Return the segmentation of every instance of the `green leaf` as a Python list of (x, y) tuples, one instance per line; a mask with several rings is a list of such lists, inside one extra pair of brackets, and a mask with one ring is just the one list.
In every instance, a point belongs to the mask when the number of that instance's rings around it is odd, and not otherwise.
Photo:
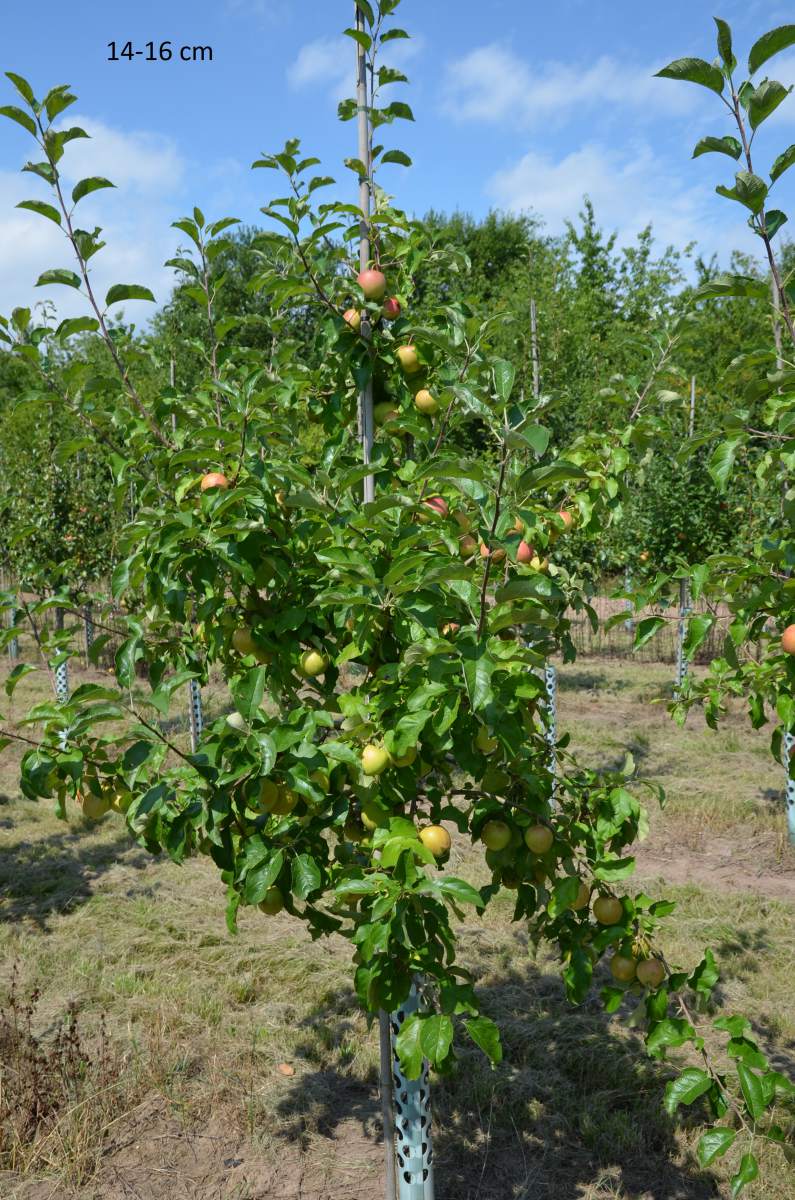
[(687, 631), (684, 644), (684, 654), (691, 661), (698, 648), (702, 645), (715, 623), (715, 618), (708, 614), (696, 614), (687, 621)]
[(697, 1152), (699, 1164), (703, 1167), (707, 1166), (717, 1158), (723, 1156), (730, 1148), (736, 1139), (736, 1131), (722, 1127), (716, 1127), (703, 1134), (698, 1143)]
[(756, 41), (749, 52), (748, 65), (749, 72), (753, 74), (756, 70), (778, 52), (795, 44), (795, 25), (791, 24), (777, 27), (763, 35)]
[(17, 204), (16, 207), (34, 212), (47, 218), (60, 226), (61, 224), (61, 214), (54, 206), (41, 201), (31, 200), (27, 200)]
[(758, 1120), (764, 1113), (766, 1105), (763, 1087), (761, 1080), (743, 1061), (737, 1061), (736, 1068), (744, 1100), (749, 1112), (754, 1120)]
[(400, 28), (393, 28), (383, 34), (380, 40), (382, 45), (392, 40), (401, 39), (408, 39), (410, 35), (404, 30)]
[(35, 97), (31, 86), (25, 78), (8, 70), (5, 74), (22, 97), (31, 105), (35, 105)]
[(151, 290), (146, 287), (139, 285), (117, 284), (111, 287), (108, 291), (105, 300), (106, 306), (125, 300), (143, 300), (155, 302), (155, 298)]
[(37, 131), (35, 121), (26, 113), (21, 109), (15, 106), (2, 106), (0, 109), (0, 115), (4, 116), (20, 125), (35, 137)]
[(422, 1021), (418, 1014), (413, 1014), (405, 1020), (401, 1029), (395, 1041), (395, 1048), (400, 1060), (403, 1071), (407, 1078), (412, 1079), (418, 1078), (421, 1072), (424, 1057), (421, 1043)]
[(780, 210), (774, 209), (768, 209), (765, 214), (765, 221), (764, 223), (766, 235), (770, 238), (774, 237), (775, 235), (788, 220), (787, 215)]
[(292, 890), (299, 899), (304, 900), (321, 886), (321, 875), (319, 867), (313, 857), (305, 852), (296, 856), (292, 863)]
[(795, 144), (792, 144), (775, 159), (770, 172), (771, 181), (774, 182), (790, 167), (795, 163)]
[(412, 167), (412, 160), (405, 152), (394, 149), (385, 153), (381, 159), (381, 163), (393, 163), (407, 167)]
[(47, 270), (39, 276), (35, 286), (43, 286), (51, 284), (60, 284), (78, 289), (81, 285), (80, 277), (71, 270), (60, 268)]
[(84, 332), (96, 332), (99, 328), (99, 322), (94, 318), (86, 316), (84, 317), (68, 318), (63, 320), (56, 329), (56, 338), (63, 343), (66, 338), (77, 333)]
[(767, 186), (760, 177), (745, 170), (736, 173), (734, 189), (719, 185), (715, 189), (718, 194), (740, 203), (755, 215), (760, 212), (764, 204), (768, 190)]
[(754, 131), (768, 118), (789, 94), (792, 88), (787, 88), (779, 82), (774, 80), (764, 80), (755, 90), (749, 101), (748, 110), (750, 124)]
[(710, 475), (720, 491), (724, 491), (727, 482), (733, 471), (737, 451), (743, 440), (742, 435), (738, 435), (717, 445), (710, 458), (708, 469)]
[(463, 1026), (477, 1046), (486, 1054), (493, 1064), (498, 1065), (502, 1060), (503, 1055), (498, 1027), (490, 1018), (479, 1016), (463, 1020)]
[(422, 1019), (420, 1033), (420, 1046), (425, 1057), (432, 1063), (436, 1065), (441, 1064), (448, 1054), (453, 1038), (453, 1023), (449, 1016), (441, 1014), (435, 1014), (429, 1017)]
[(696, 158), (706, 153), (713, 152), (723, 153), (738, 160), (743, 150), (738, 139), (731, 136), (720, 137), (708, 136), (699, 140), (693, 151), (692, 157)]
[(491, 680), (494, 664), (488, 651), (486, 642), (482, 640), (480, 642), (463, 646), (461, 652), (463, 672), (472, 711), (476, 712), (486, 707), (492, 699)]
[(263, 713), (260, 707), (265, 690), (267, 678), (267, 668), (260, 666), (246, 671), (231, 687), (232, 696), (237, 709), (247, 721), (251, 721), (255, 715)]
[(669, 1115), (673, 1115), (679, 1106), (691, 1104), (708, 1090), (712, 1084), (711, 1077), (703, 1069), (692, 1067), (684, 1069), (678, 1077), (667, 1084), (665, 1090), (664, 1106)]
[(743, 1191), (745, 1186), (757, 1178), (759, 1173), (757, 1160), (753, 1154), (749, 1152), (742, 1157), (738, 1172), (731, 1178), (731, 1195), (733, 1200)]
[(714, 279), (707, 281), (694, 291), (694, 300), (730, 297), (763, 299), (769, 301), (770, 291), (769, 284), (757, 278), (735, 274), (722, 274)]
[(470, 884), (463, 880), (456, 878), (445, 878), (438, 881), (437, 887), (442, 894), (451, 898), (455, 903), (460, 904), (468, 903), (472, 904), (477, 908), (484, 908), (484, 902), (480, 892)]
[(78, 182), (75, 186), (72, 192), (72, 199), (75, 204), (86, 195), (97, 190), (105, 188), (114, 188), (115, 186), (112, 182), (102, 177), (88, 177)]
[(637, 650), (647, 642), (660, 630), (666, 626), (666, 620), (662, 617), (648, 617), (639, 622), (636, 628), (633, 649)]
[(5, 692), (11, 698), (18, 682), (28, 674), (38, 669), (34, 666), (24, 663), (20, 663), (12, 669), (5, 681)]
[(717, 44), (718, 52), (725, 66), (731, 71), (736, 63), (733, 55), (731, 30), (727, 22), (719, 18), (714, 18), (717, 28)]
[(692, 82), (708, 88), (720, 95), (724, 89), (724, 78), (720, 70), (704, 60), (690, 57), (686, 57), (674, 61), (660, 71), (656, 73), (657, 77)]
[(247, 904), (258, 904), (263, 900), (268, 890), (274, 883), (280, 874), (283, 864), (283, 852), (280, 850), (247, 872), (244, 885), (244, 898)]
[(58, 115), (71, 105), (76, 102), (77, 97), (68, 91), (68, 85), (61, 85), (52, 89), (43, 100), (48, 119), (52, 123)]
[(649, 1033), (646, 1043), (650, 1055), (660, 1058), (667, 1047), (679, 1047), (692, 1038), (695, 1032), (692, 1026), (685, 1020), (681, 1018), (666, 1018), (658, 1023)]
[(511, 393), (514, 383), (515, 375), (515, 368), (512, 363), (505, 360), (497, 360), (494, 364), (493, 370), (495, 390), (498, 397), (503, 403), (507, 403)]

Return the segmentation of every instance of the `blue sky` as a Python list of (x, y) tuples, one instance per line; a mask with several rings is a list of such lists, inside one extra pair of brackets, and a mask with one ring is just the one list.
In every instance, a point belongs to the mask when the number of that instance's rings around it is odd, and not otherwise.
[[(415, 160), (412, 169), (390, 168), (383, 182), (410, 211), (463, 209), (479, 216), (494, 208), (535, 210), (553, 233), (576, 215), (586, 191), (594, 201), (599, 221), (626, 241), (651, 220), (661, 243), (697, 241), (702, 252), (726, 256), (733, 246), (755, 249), (740, 208), (714, 195), (715, 182), (731, 183), (733, 163), (724, 156), (689, 157), (699, 136), (734, 132), (717, 97), (693, 85), (653, 79), (653, 72), (679, 55), (715, 56), (713, 10), (732, 23), (739, 58), (761, 32), (792, 19), (791, 7), (774, 0), (671, 0), (664, 5), (634, 0), (456, 0), (403, 0), (398, 16), (413, 38), (387, 47), (384, 60), (400, 66), (413, 81), (405, 94), (418, 119), (386, 133)], [(351, 91), (353, 43), (340, 35), (353, 14), (352, 0), (177, 0), (109, 6), (105, 0), (77, 0), (70, 6), (47, 0), (36, 6), (12, 5), (4, 12), (0, 67), (26, 75), (39, 96), (55, 83), (70, 82), (80, 99), (69, 113), (93, 135), (91, 141), (73, 143), (65, 161), (69, 179), (99, 173), (119, 184), (82, 201), (81, 218), (104, 226), (109, 245), (95, 261), (98, 286), (118, 281), (147, 283), (165, 301), (171, 277), (164, 264), (182, 237), (169, 224), (197, 203), (211, 216), (232, 215), (255, 222), (276, 181), (273, 173), (248, 170), (253, 159), (296, 135), (354, 195), (354, 180), (339, 161), (355, 151), (353, 125), (336, 122), (336, 101)], [(30, 154), (29, 138), (17, 125), (0, 122), (0, 312), (43, 297), (31, 284), (43, 268), (70, 263), (56, 226), (13, 207), (19, 200), (42, 196), (43, 183), (18, 171)], [(213, 46), (213, 63), (106, 61), (110, 39), (142, 49), (147, 41)], [(795, 93), (760, 131), (756, 153), (758, 171), (795, 139)], [(770, 63), (770, 74), (788, 84), (795, 82), (795, 52), (789, 50)], [(795, 167), (777, 186), (779, 208), (795, 207)], [(73, 313), (79, 300), (62, 287), (51, 292), (64, 313)], [(14, 103), (13, 88), (2, 79), (0, 104)], [(143, 319), (147, 307), (131, 304), (129, 314)]]

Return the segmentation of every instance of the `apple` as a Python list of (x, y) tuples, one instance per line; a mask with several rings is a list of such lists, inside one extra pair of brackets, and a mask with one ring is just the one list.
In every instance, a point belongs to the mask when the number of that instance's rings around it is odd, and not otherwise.
[(277, 505), (281, 508), (286, 508), (286, 494), (284, 490), (277, 490), (274, 495), (275, 500)]
[(513, 527), (513, 531), (520, 534), (524, 535), (525, 529), (524, 523), (518, 516), (515, 520)]
[(609, 925), (614, 925), (622, 921), (624, 914), (623, 906), (617, 898), (608, 896), (599, 896), (593, 906), (593, 912), (596, 919), (600, 924)]
[(446, 518), (449, 514), (449, 510), (447, 502), (440, 496), (433, 496), (423, 501), (423, 505), (440, 516)]
[(371, 743), (364, 747), (361, 757), (361, 763), (364, 774), (368, 776), (378, 776), (390, 765), (391, 757), (385, 747)]
[(537, 824), (529, 827), (525, 832), (524, 837), (525, 844), (533, 853), (541, 855), (547, 853), (553, 844), (554, 836), (552, 832), (547, 826)]
[(440, 858), (449, 852), (451, 845), (451, 838), (447, 830), (438, 825), (431, 825), (423, 828), (419, 834), (420, 841), (436, 858)]
[(203, 492), (213, 488), (226, 489), (230, 486), (229, 481), (226, 476), (218, 472), (209, 472), (202, 477), (200, 484), (200, 488)]
[(645, 564), (650, 559), (650, 554), (648, 550), (643, 550), (639, 555), (639, 561)]
[(461, 627), (457, 622), (448, 622), (443, 624), (440, 631), (442, 635), (446, 637), (455, 635)]
[(438, 410), (438, 403), (430, 391), (426, 389), (420, 389), (416, 394), (414, 398), (414, 404), (418, 411), (424, 415), (434, 415)]
[(367, 269), (359, 273), (357, 277), (357, 283), (361, 288), (366, 299), (372, 301), (381, 301), (385, 295), (386, 287), (386, 279), (384, 275), (380, 270), (374, 269)]
[(391, 321), (397, 319), (401, 312), (401, 306), (398, 300), (394, 297), (388, 297), (385, 301), (382, 307), (382, 315), (385, 320)]
[(495, 564), (504, 561), (506, 557), (506, 552), (504, 548), (499, 547), (493, 550), (484, 543), (480, 543), (480, 552), (481, 558), (486, 559), (491, 558)]
[(487, 754), (493, 753), (498, 748), (498, 742), (497, 738), (490, 735), (486, 726), (481, 725), (478, 730), (475, 739), (475, 745), (482, 753)]
[(244, 656), (253, 655), (260, 663), (267, 664), (272, 661), (272, 655), (267, 651), (262, 649), (254, 640), (251, 629), (246, 625), (235, 630), (232, 635), (231, 644), (234, 650)]
[(261, 911), (268, 915), (276, 915), (283, 909), (284, 905), (283, 895), (278, 887), (273, 886), (267, 890), (265, 896), (258, 906)]
[(393, 764), (398, 767), (404, 767), (412, 765), (416, 759), (417, 755), (417, 750), (416, 746), (411, 747), (401, 756), (392, 758)]
[(389, 421), (395, 419), (400, 415), (399, 412), (391, 401), (384, 401), (374, 406), (373, 412), (375, 424), (380, 427)]
[(111, 802), (105, 795), (97, 796), (91, 791), (82, 794), (81, 801), (83, 814), (87, 819), (95, 822), (100, 820), (111, 810)]
[(640, 961), (637, 965), (636, 974), (639, 981), (645, 987), (655, 990), (660, 987), (666, 977), (666, 973), (664, 965), (658, 958), (653, 957), (648, 959)]
[(462, 558), (470, 558), (477, 551), (478, 544), (476, 540), (473, 536), (467, 534), (459, 538), (459, 553)]
[(113, 790), (111, 802), (111, 809), (115, 812), (124, 815), (129, 809), (133, 801), (133, 793), (121, 785), (117, 785)]
[(470, 517), (466, 513), (461, 510), (455, 510), (452, 514), (453, 518), (463, 534), (467, 534), (471, 532), (472, 524)]
[(489, 850), (498, 851), (504, 850), (511, 841), (511, 829), (506, 823), (500, 820), (490, 820), (485, 823), (480, 834), (481, 840)]
[(568, 532), (572, 528), (574, 521), (573, 515), (570, 510), (562, 509), (557, 514), (564, 525), (564, 532)]
[(343, 315), (343, 319), (354, 332), (359, 332), (361, 328), (361, 313), (356, 309), (352, 308), (345, 311)]
[(236, 711), (229, 714), (226, 718), (226, 723), (233, 729), (239, 732), (244, 733), (248, 732), (248, 723), (241, 713)]
[(330, 779), (329, 775), (325, 770), (317, 769), (310, 773), (309, 779), (323, 792), (327, 794), (330, 788)]
[(517, 562), (524, 564), (530, 563), (535, 556), (535, 553), (532, 547), (526, 541), (522, 540), (518, 545), (516, 555)]
[(257, 807), (264, 812), (274, 812), (279, 801), (281, 791), (280, 786), (268, 778), (262, 778), (256, 803)]
[(624, 983), (631, 983), (635, 977), (637, 964), (635, 959), (631, 957), (617, 952), (611, 957), (610, 968), (612, 974), (617, 981)]
[(307, 677), (312, 678), (323, 674), (329, 665), (329, 660), (325, 655), (314, 649), (309, 649), (302, 653), (299, 661), (301, 672)]
[(415, 346), (407, 344), (398, 347), (396, 354), (401, 368), (404, 374), (409, 375), (415, 374), (421, 369), (421, 365), (417, 351)]
[(781, 639), (781, 646), (783, 651), (788, 654), (795, 654), (795, 624), (791, 624), (785, 629)]
[(300, 798), (297, 793), (285, 787), (279, 787), (278, 792), (278, 797), (272, 810), (275, 815), (288, 815), (297, 805)]
[(536, 571), (544, 573), (549, 569), (549, 558), (542, 558), (535, 554), (530, 561), (530, 566)]
[(579, 911), (587, 907), (590, 903), (591, 889), (584, 881), (580, 881), (578, 891), (575, 898), (568, 907), (570, 910)]

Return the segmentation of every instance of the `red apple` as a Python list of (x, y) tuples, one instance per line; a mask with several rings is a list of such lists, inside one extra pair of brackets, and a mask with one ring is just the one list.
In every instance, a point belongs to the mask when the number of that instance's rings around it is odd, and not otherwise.
[(449, 509), (446, 501), (440, 496), (433, 496), (423, 501), (424, 507), (428, 508), (435, 512), (440, 516), (445, 517), (449, 516)]
[(356, 309), (352, 308), (345, 311), (343, 315), (344, 320), (354, 332), (359, 332), (361, 325), (361, 313)]
[(518, 563), (527, 564), (531, 562), (534, 556), (534, 549), (526, 541), (522, 540), (518, 546), (516, 556)]
[(401, 312), (401, 306), (398, 300), (394, 297), (387, 298), (382, 307), (382, 315), (385, 320), (391, 321), (397, 319)]
[(226, 489), (230, 486), (229, 481), (226, 476), (218, 472), (209, 472), (202, 477), (200, 485), (201, 490), (204, 491), (215, 488)]
[(791, 624), (785, 629), (781, 639), (781, 646), (783, 651), (788, 654), (795, 654), (795, 624)]
[(380, 270), (374, 269), (361, 271), (357, 277), (357, 282), (361, 288), (366, 299), (372, 301), (379, 301), (383, 299), (386, 289), (386, 279), (384, 275)]

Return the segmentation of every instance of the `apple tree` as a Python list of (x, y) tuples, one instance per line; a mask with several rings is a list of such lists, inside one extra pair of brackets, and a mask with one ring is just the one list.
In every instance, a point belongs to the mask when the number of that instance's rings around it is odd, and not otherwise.
[[(64, 703), (39, 703), (0, 743), (27, 741), (20, 786), (30, 798), (54, 799), (59, 814), (119, 812), (137, 843), (178, 863), (195, 854), (209, 855), (219, 871), (229, 927), (286, 910), (316, 938), (337, 934), (350, 942), (355, 991), (368, 1012), (398, 1008), (418, 974), (424, 979), (421, 1010), (404, 1023), (396, 1045), (407, 1075), (418, 1076), (425, 1057), (440, 1071), (454, 1067), (456, 1039), (468, 1037), (498, 1062), (500, 1039), (457, 955), (453, 924), (468, 905), (480, 913), (503, 887), (515, 895), (515, 921), (558, 948), (566, 991), (573, 1004), (585, 1000), (602, 957), (611, 965), (600, 995), (611, 1012), (633, 997), (651, 1055), (691, 1044), (699, 1060), (673, 1076), (664, 1098), (669, 1111), (703, 1098), (715, 1121), (699, 1143), (703, 1165), (736, 1145), (735, 1193), (756, 1175), (753, 1138), (780, 1138), (771, 1109), (790, 1083), (770, 1067), (739, 1015), (717, 1021), (728, 1052), (713, 1062), (695, 1013), (705, 1011), (719, 973), (710, 950), (692, 971), (668, 965), (658, 937), (658, 924), (674, 905), (623, 889), (635, 866), (629, 847), (648, 827), (631, 761), (623, 771), (597, 772), (577, 764), (560, 741), (557, 779), (550, 770), (541, 668), (551, 654), (575, 657), (565, 610), (590, 611), (574, 577), (555, 561), (556, 546), (574, 524), (597, 537), (618, 507), (631, 454), (611, 430), (588, 430), (567, 446), (552, 446), (543, 403), (518, 397), (512, 367), (490, 351), (499, 314), (486, 316), (444, 295), (413, 317), (414, 276), (421, 270), (466, 272), (464, 255), (429, 243), (424, 228), (391, 202), (379, 183), (384, 169), (410, 160), (379, 141), (411, 108), (381, 94), (405, 77), (376, 57), (382, 45), (407, 34), (388, 23), (398, 0), (359, 2), (360, 27), (347, 32), (368, 57), (370, 135), (349, 168), (374, 205), (348, 204), (296, 138), (253, 166), (278, 182), (260, 241), (264, 262), (252, 285), (268, 297), (272, 347), (267, 363), (236, 355), (227, 322), (213, 321), (213, 282), (202, 266), (222, 255), (233, 219), (209, 220), (198, 208), (175, 224), (194, 249), (178, 269), (197, 278), (189, 293), (212, 329), (204, 377), (188, 394), (168, 387), (150, 403), (139, 394), (107, 326), (107, 308), (122, 298), (152, 296), (138, 284), (118, 284), (98, 298), (91, 277), (101, 231), (80, 228), (80, 202), (108, 181), (87, 178), (65, 195), (58, 164), (81, 129), (56, 122), (76, 97), (60, 86), (38, 101), (28, 81), (10, 74), (19, 102), (0, 111), (30, 134), (38, 153), (26, 168), (50, 187), (49, 198), (25, 203), (64, 231), (75, 265), (48, 270), (39, 282), (73, 287), (87, 302), (80, 327), (104, 336), (117, 376), (89, 374), (77, 360), (65, 373), (61, 400), (111, 447), (118, 497), (135, 484), (137, 503), (113, 577), (114, 596), (128, 608), (113, 685), (84, 684)], [(194, 754), (163, 729), (178, 689), (222, 673), (231, 711), (207, 727)], [(449, 870), (450, 832), (482, 846), (491, 880), (479, 889)], [(312, 323), (319, 355), (296, 352), (296, 313)], [(312, 458), (296, 435), (309, 422), (322, 431), (321, 450)], [(478, 421), (488, 450), (473, 454), (466, 428)], [(18, 350), (14, 321), (1, 322), (0, 338)], [(371, 251), (364, 270), (356, 257), (364, 233)], [(148, 682), (143, 700), (132, 688), (142, 667)], [(344, 101), (341, 119), (357, 116), (356, 101)], [(11, 672), (8, 693), (34, 663)], [(35, 623), (47, 600), (28, 607)]]

